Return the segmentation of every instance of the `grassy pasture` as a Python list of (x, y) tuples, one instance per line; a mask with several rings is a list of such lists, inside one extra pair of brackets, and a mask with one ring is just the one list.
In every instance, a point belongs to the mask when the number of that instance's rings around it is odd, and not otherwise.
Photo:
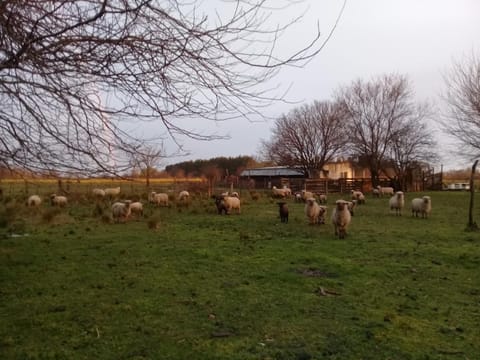
[[(265, 194), (253, 201), (248, 193), (242, 193), (242, 215), (217, 216), (213, 201), (205, 196), (196, 195), (189, 207), (147, 208), (145, 217), (122, 224), (104, 223), (96, 206), (80, 197), (63, 210), (57, 211), (44, 203), (39, 212), (24, 207), (22, 197), (9, 194), (0, 206), (0, 358), (9, 359), (478, 359), (480, 351), (480, 233), (465, 232), (469, 194), (465, 193), (431, 192), (433, 211), (430, 220), (412, 218), (407, 210), (401, 218), (389, 213), (386, 199), (367, 198), (367, 203), (357, 208), (346, 240), (335, 239), (331, 225), (309, 226), (303, 212), (303, 205), (291, 202), (289, 224), (280, 224), (276, 202)], [(480, 199), (476, 198), (475, 218), (480, 217)], [(330, 212), (332, 204), (341, 195), (333, 193), (329, 199)], [(413, 198), (423, 194), (408, 193), (407, 203)], [(158, 228), (148, 228), (151, 221), (158, 222)]]

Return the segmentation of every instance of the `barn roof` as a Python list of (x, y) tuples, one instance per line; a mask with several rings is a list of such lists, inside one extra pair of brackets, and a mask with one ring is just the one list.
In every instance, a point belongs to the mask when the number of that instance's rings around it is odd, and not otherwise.
[(240, 176), (243, 177), (303, 177), (304, 173), (299, 169), (292, 168), (281, 166), (275, 166), (273, 167), (267, 167), (247, 169), (243, 170)]

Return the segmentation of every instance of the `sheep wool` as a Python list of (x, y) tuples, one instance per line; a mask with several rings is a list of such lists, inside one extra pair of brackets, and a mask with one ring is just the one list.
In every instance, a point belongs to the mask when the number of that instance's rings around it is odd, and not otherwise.
[(188, 191), (184, 190), (182, 191), (180, 191), (178, 197), (178, 201), (182, 202), (183, 201), (188, 201), (189, 197), (190, 196)]
[(274, 197), (285, 198), (287, 195), (287, 190), (283, 188), (281, 189), (280, 189), (275, 186), (273, 186), (272, 189), (272, 196)]
[(92, 191), (92, 193), (95, 197), (100, 198), (104, 198), (105, 196), (105, 190), (98, 188), (94, 188)]
[(347, 229), (351, 221), (351, 214), (348, 208), (348, 202), (344, 200), (337, 200), (336, 205), (332, 213), (332, 223), (334, 226), (334, 232), (335, 236), (337, 236), (341, 239), (345, 238), (347, 234)]
[(27, 200), (27, 206), (32, 207), (38, 207), (42, 202), (40, 196), (36, 195), (31, 195)]
[(149, 196), (149, 202), (157, 206), (164, 206), (168, 207), (169, 205), (169, 198), (167, 193), (157, 193), (153, 191), (152, 191)]
[(143, 204), (140, 202), (132, 202), (130, 205), (130, 210), (131, 214), (133, 214), (139, 216), (143, 216)]
[(395, 214), (398, 216), (401, 216), (401, 213), (404, 206), (404, 193), (400, 191), (397, 191), (395, 195), (390, 198), (389, 203), (390, 211), (395, 210)]
[(387, 195), (394, 195), (394, 191), (393, 187), (383, 187), (379, 185), (378, 184), (377, 188), (379, 191), (380, 196)]
[(57, 196), (56, 194), (52, 194), (50, 197), (52, 207), (53, 206), (64, 207), (67, 205), (68, 201), (66, 197), (64, 196)]
[(430, 196), (424, 196), (421, 198), (414, 198), (411, 203), (412, 216), (418, 217), (420, 213), (422, 218), (428, 218), (432, 208), (431, 205), (431, 200)]
[(304, 209), (305, 214), (308, 219), (310, 225), (318, 224), (321, 223), (321, 215), (323, 215), (325, 211), (325, 207), (322, 207), (317, 203), (315, 198), (311, 197), (306, 199), (306, 201)]
[(112, 198), (113, 198), (119, 195), (121, 190), (120, 187), (115, 187), (117, 188), (107, 188), (104, 190), (105, 194), (105, 196)]
[(126, 200), (125, 202), (117, 202), (112, 205), (112, 214), (113, 218), (116, 223), (121, 222), (125, 222), (128, 218), (130, 216), (131, 210), (130, 208), (131, 202), (130, 200)]

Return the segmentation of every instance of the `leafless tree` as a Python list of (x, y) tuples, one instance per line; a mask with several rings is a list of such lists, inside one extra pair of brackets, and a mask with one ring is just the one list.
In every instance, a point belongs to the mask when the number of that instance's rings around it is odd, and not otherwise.
[[(182, 136), (210, 140), (217, 136), (193, 130), (202, 126), (187, 126), (187, 120), (196, 124), (198, 119), (215, 121), (248, 117), (261, 107), (284, 97), (267, 89), (266, 83), (277, 75), (281, 68), (288, 65), (303, 66), (320, 51), (330, 35), (321, 39), (318, 28), (309, 40), (285, 56), (281, 55), (281, 39), (287, 30), (302, 19), (302, 14), (285, 24), (274, 24), (275, 11), (291, 10), (299, 2), (256, 0), (219, 1), (141, 0), (74, 0), (26, 1), (5, 0), (0, 2), (0, 146), (0, 165), (58, 172), (100, 172), (116, 174), (125, 170), (129, 163), (121, 154), (134, 152), (143, 140), (139, 128), (146, 122), (156, 122), (158, 128), (169, 134), (175, 140)], [(153, 140), (158, 134), (152, 134), (149, 140)]]
[(289, 113), (276, 120), (271, 139), (262, 143), (263, 151), (267, 159), (272, 160), (279, 165), (301, 167), (306, 174), (311, 177), (318, 177), (325, 164), (341, 154), (348, 139), (346, 132), (346, 117), (342, 107), (335, 103), (324, 101), (316, 101), (312, 104), (296, 108)]
[(150, 185), (150, 180), (152, 173), (159, 164), (161, 160), (165, 158), (166, 154), (163, 144), (159, 145), (148, 145), (148, 144), (139, 148), (134, 152), (130, 154), (131, 160), (131, 165), (133, 168), (137, 168), (145, 175), (146, 185), (148, 188)]
[(434, 161), (438, 160), (436, 145), (433, 132), (426, 121), (430, 116), (431, 112), (429, 104), (422, 104), (413, 109), (410, 117), (404, 120), (392, 138), (387, 155), (393, 167), (398, 183), (399, 190), (407, 191), (407, 184), (414, 171)]
[(463, 61), (454, 62), (452, 70), (445, 76), (446, 90), (443, 96), (447, 104), (448, 108), (446, 115), (441, 122), (443, 129), (447, 135), (452, 136), (461, 146), (457, 148), (456, 153), (471, 159), (480, 157), (480, 58), (474, 54), (472, 55), (463, 59)]
[(354, 81), (351, 86), (341, 89), (338, 94), (338, 101), (344, 106), (349, 118), (349, 138), (351, 142), (352, 155), (363, 160), (370, 170), (374, 187), (378, 184), (380, 174), (390, 154), (395, 137), (404, 130), (405, 121), (412, 117), (416, 108), (407, 78), (400, 75), (383, 75), (366, 82), (361, 80)]

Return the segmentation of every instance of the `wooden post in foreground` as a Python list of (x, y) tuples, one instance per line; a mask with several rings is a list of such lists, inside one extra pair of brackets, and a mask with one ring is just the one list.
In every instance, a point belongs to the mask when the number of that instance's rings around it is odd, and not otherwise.
[(474, 195), (475, 191), (474, 186), (474, 179), (476, 168), (477, 165), (479, 160), (478, 159), (473, 163), (470, 179), (470, 198), (469, 213), (469, 217), (467, 226), (467, 230), (477, 230), (478, 228), (477, 224), (473, 220)]

